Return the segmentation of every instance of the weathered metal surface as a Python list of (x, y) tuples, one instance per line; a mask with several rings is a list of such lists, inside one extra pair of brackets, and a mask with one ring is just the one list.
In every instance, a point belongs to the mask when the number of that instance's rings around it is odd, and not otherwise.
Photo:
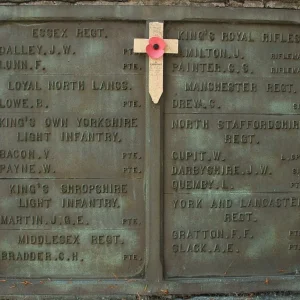
[(236, 25), (200, 23), (178, 24), (170, 23), (166, 29), (170, 38), (178, 37), (180, 41), (180, 56), (167, 59), (166, 65), (165, 126), (165, 174), (164, 178), (165, 188), (165, 272), (168, 277), (227, 276), (242, 276), (290, 274), (299, 274), (299, 217), (300, 199), (298, 194), (299, 184), (299, 148), (298, 139), (300, 126), (298, 77), (300, 72), (299, 37), (297, 27), (289, 26), (251, 25)]
[[(298, 15), (292, 12), (245, 10), (145, 7), (38, 7), (2, 7), (0, 14), (0, 74), (0, 208), (0, 290), (5, 299), (18, 299), (23, 296), (66, 299), (73, 297), (96, 297), (100, 295), (150, 295), (266, 292), (271, 291), (299, 291), (299, 207), (298, 132), (300, 127), (298, 94), (299, 58)], [(164, 93), (158, 105), (153, 104), (148, 94), (148, 66), (146, 56), (133, 54), (133, 39), (148, 37), (148, 21), (166, 21), (164, 35), (167, 39), (179, 39), (180, 54), (165, 58)]]
[[(4, 277), (109, 278), (119, 278), (142, 277), (144, 268), (145, 203), (143, 194), (145, 111), (142, 99), (144, 94), (144, 71), (142, 67), (142, 58), (136, 57), (132, 66), (131, 39), (144, 33), (145, 24), (139, 23), (87, 22), (81, 23), (69, 22), (65, 23), (53, 22), (49, 23), (23, 23), (3, 24), (0, 29), (2, 43), (0, 47), (1, 91), (1, 146), (0, 153), (1, 217), (1, 251), (0, 274)], [(121, 33), (124, 26), (129, 33), (125, 36)]]

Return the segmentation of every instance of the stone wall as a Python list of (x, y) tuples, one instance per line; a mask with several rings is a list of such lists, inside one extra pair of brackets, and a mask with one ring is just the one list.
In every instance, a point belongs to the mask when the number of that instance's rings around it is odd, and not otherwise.
[(245, 7), (250, 8), (254, 7), (261, 8), (274, 8), (279, 9), (283, 8), (288, 9), (300, 9), (300, 0), (93, 0), (95, 1), (87, 0), (71, 0), (49, 1), (23, 0), (0, 0), (0, 5), (35, 5), (39, 4), (44, 5), (108, 5), (172, 5), (193, 6), (220, 7)]

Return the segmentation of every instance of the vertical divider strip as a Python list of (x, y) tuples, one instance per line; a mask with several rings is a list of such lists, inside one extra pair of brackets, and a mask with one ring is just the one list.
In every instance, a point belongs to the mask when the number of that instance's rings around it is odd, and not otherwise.
[[(148, 59), (147, 57), (146, 68), (146, 95), (145, 99), (146, 117), (146, 172), (145, 180), (146, 206), (146, 255), (147, 259), (145, 276), (147, 281), (152, 284), (148, 288), (153, 293), (157, 293), (163, 278), (163, 274), (161, 258), (161, 238), (162, 216), (161, 203), (162, 187), (161, 183), (162, 161), (162, 145), (161, 126), (162, 100), (157, 104), (153, 103), (148, 92), (149, 69)], [(149, 36), (149, 22), (147, 22), (146, 36)]]

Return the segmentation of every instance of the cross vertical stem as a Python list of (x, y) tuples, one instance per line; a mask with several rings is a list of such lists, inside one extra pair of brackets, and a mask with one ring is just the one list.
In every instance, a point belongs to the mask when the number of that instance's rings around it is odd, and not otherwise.
[[(158, 59), (153, 59), (149, 56), (149, 92), (153, 102), (158, 103), (161, 96), (163, 92), (163, 56)], [(163, 38), (163, 23), (159, 22), (151, 22), (149, 25), (149, 36), (151, 37), (153, 36)]]
[[(148, 82), (149, 94), (150, 94), (153, 102), (158, 103), (161, 96), (163, 92), (163, 56), (156, 58), (152, 58), (149, 53)], [(157, 37), (155, 38), (163, 39), (163, 34), (164, 22), (148, 22), (149, 33), (149, 37), (152, 38)], [(134, 53), (147, 53), (146, 48), (149, 42), (149, 39), (142, 39), (138, 38), (134, 40)], [(166, 46), (163, 53), (174, 53), (172, 54), (178, 53), (178, 39), (164, 39)]]

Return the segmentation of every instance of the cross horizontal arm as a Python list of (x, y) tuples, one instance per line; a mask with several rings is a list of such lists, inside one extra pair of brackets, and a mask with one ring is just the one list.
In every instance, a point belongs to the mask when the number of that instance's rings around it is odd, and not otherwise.
[(165, 53), (171, 53), (175, 54), (178, 53), (178, 40), (176, 39), (167, 39), (165, 40), (166, 44)]
[[(146, 52), (146, 48), (149, 42), (149, 39), (134, 39), (134, 53), (144, 53)], [(178, 53), (178, 40), (174, 39), (165, 39), (166, 44), (165, 53), (171, 53), (175, 54)]]
[(146, 53), (146, 48), (149, 42), (149, 40), (147, 39), (134, 39), (134, 53)]

